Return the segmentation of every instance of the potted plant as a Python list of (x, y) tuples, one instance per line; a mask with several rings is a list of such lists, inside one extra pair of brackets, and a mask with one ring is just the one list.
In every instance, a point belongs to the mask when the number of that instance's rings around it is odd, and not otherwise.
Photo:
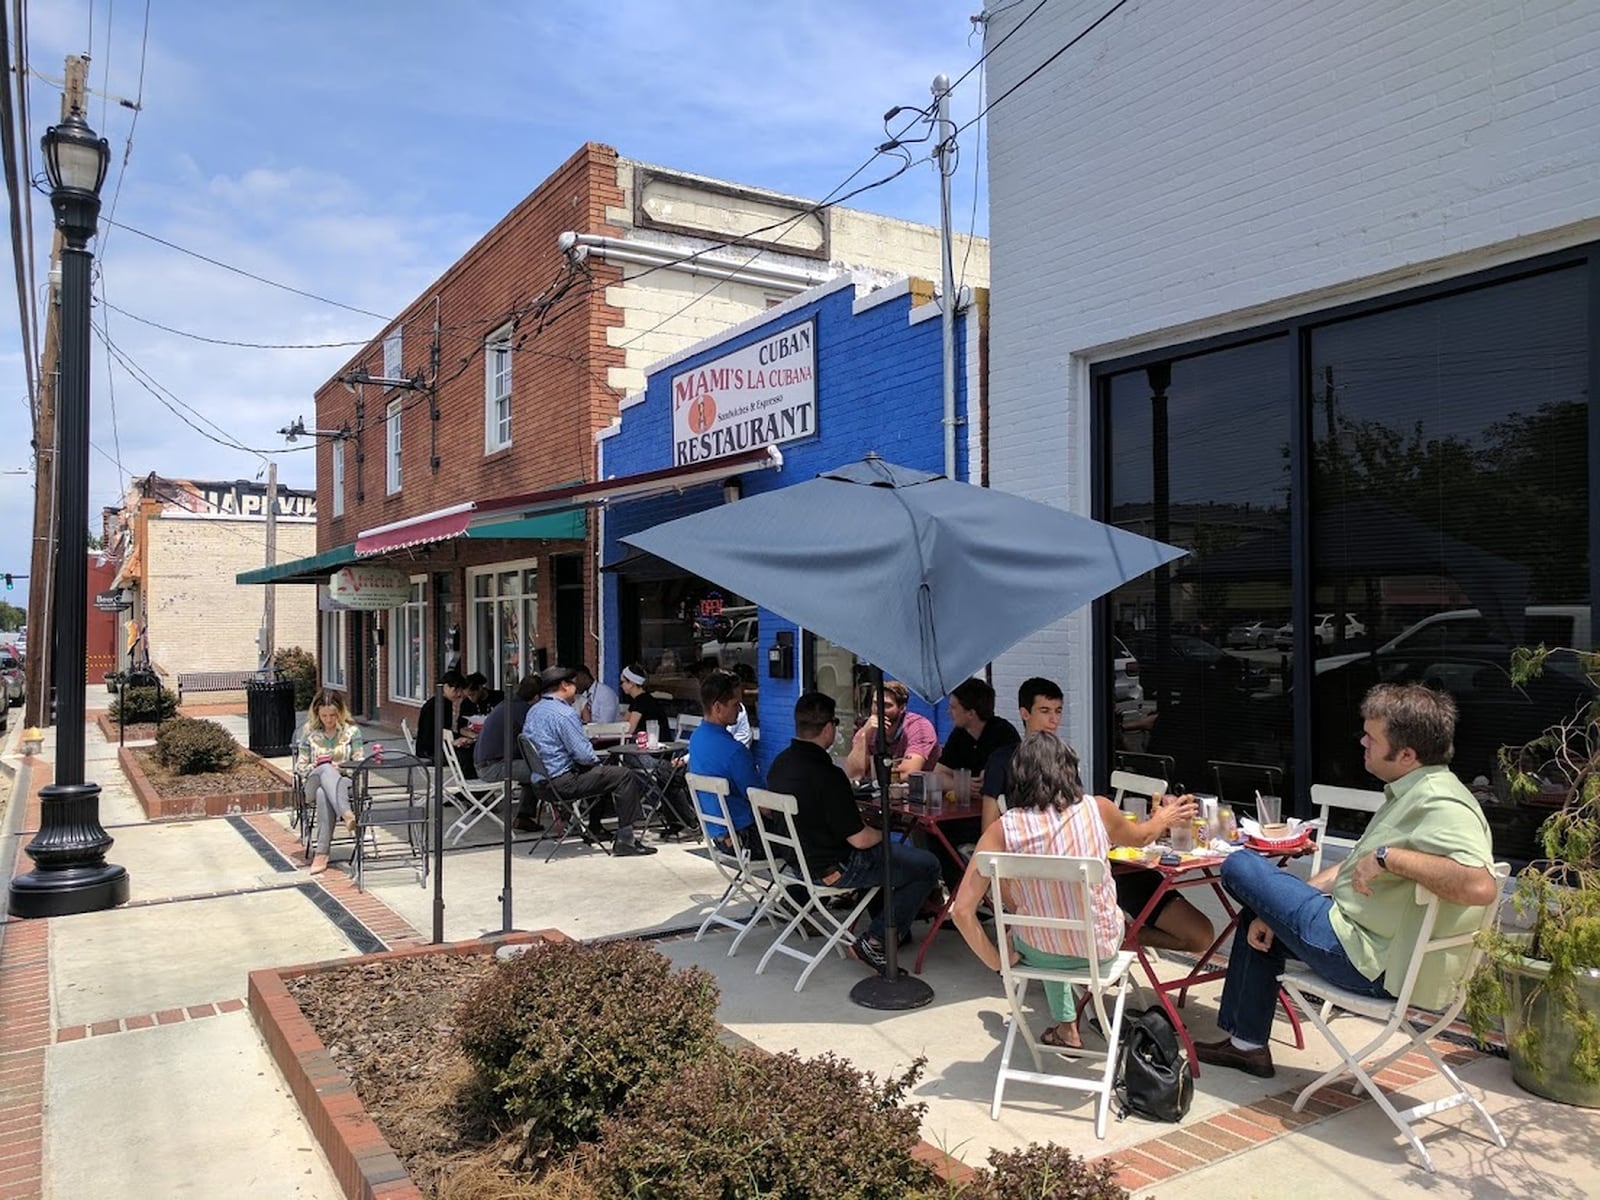
[(105, 672), (104, 680), (107, 691), (111, 694), (116, 694), (125, 681), (126, 673), (119, 670)]
[[(1467, 1016), (1478, 1037), (1502, 1022), (1514, 1080), (1526, 1090), (1550, 1099), (1588, 1107), (1600, 1107), (1600, 724), (1600, 702), (1592, 701), (1530, 743), (1500, 750), (1500, 763), (1515, 802), (1554, 789), (1565, 793), (1560, 806), (1541, 826), (1539, 836), (1544, 856), (1519, 873), (1512, 898), (1516, 918), (1485, 934), (1486, 953), (1469, 986)], [(1543, 671), (1551, 654), (1561, 654), (1565, 671), (1575, 664), (1593, 683), (1600, 684), (1600, 654), (1540, 648), (1513, 652), (1510, 675), (1518, 687)]]

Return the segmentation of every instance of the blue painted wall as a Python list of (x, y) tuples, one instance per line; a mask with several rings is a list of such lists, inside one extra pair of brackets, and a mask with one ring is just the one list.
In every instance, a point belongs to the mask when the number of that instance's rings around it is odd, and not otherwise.
[[(941, 324), (937, 318), (910, 324), (911, 298), (906, 294), (853, 314), (854, 288), (844, 287), (782, 313), (758, 327), (724, 339), (649, 376), (645, 400), (623, 410), (620, 430), (602, 441), (601, 473), (609, 478), (672, 466), (670, 378), (814, 316), (816, 323), (817, 436), (783, 444), (784, 468), (742, 475), (743, 493), (748, 497), (801, 482), (872, 451), (901, 464), (937, 472), (943, 470)], [(792, 710), (805, 679), (800, 636), (796, 631), (796, 678), (774, 680), (767, 675), (766, 653), (780, 630), (797, 631), (793, 624), (766, 609), (760, 609), (758, 663), (761, 733), (758, 755), (763, 772), (793, 737)], [(614, 561), (626, 551), (620, 537), (722, 503), (720, 486), (706, 485), (681, 494), (612, 505), (606, 515), (602, 562)], [(605, 633), (602, 668), (610, 680), (621, 670), (617, 580), (610, 574), (602, 576)], [(957, 414), (967, 412), (964, 317), (957, 316)], [(958, 427), (957, 451), (958, 477), (965, 478), (968, 424)], [(936, 719), (942, 734), (949, 729), (942, 702), (935, 711), (913, 697), (912, 707)], [(818, 582), (826, 578), (827, 563), (818, 563)]]

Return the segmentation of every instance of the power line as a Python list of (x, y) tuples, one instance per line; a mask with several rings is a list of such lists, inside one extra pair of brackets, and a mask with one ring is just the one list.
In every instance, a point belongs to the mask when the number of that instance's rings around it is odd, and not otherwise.
[(275, 281), (177, 244), (153, 234), (125, 224), (107, 219), (108, 224), (209, 264), (268, 286), (388, 323), (393, 319), (388, 316), (354, 306), (308, 291)]
[(239, 348), (273, 350), (315, 350), (364, 346), (371, 343), (371, 338), (354, 340), (314, 343), (262, 343), (212, 337), (173, 327), (139, 315), (110, 303), (102, 297), (102, 304), (107, 308), (131, 320), (176, 336), (206, 344)]
[(975, 116), (956, 130), (957, 136), (983, 118), (990, 111), (1038, 75), (1046, 68), (1085, 38), (1099, 26), (1127, 4), (1129, 0), (1119, 0), (1086, 27), (1005, 91), (995, 98)]

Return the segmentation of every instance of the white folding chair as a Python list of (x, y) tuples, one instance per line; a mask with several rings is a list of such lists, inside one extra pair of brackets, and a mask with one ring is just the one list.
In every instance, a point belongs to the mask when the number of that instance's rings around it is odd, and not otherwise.
[[(763, 919), (774, 919), (771, 913), (777, 902), (773, 893), (784, 894), (782, 888), (776, 888), (767, 861), (752, 854), (733, 831), (732, 819), (727, 806), (727, 795), (731, 785), (726, 778), (689, 773), (685, 776), (709, 858), (729, 884), (697, 932), (694, 940), (699, 941), (714, 923), (736, 930), (736, 936), (727, 953), (728, 958), (734, 956), (748, 933)], [(747, 899), (756, 906), (743, 922), (726, 914), (728, 907)], [(711, 796), (715, 812), (705, 812), (706, 796)]]
[(1159, 798), (1167, 793), (1168, 780), (1115, 769), (1110, 776), (1110, 785), (1113, 790), (1113, 801), (1121, 811), (1129, 811), (1128, 797), (1142, 797), (1145, 801), (1146, 812), (1137, 815), (1144, 817), (1159, 804)]
[(677, 739), (684, 740), (697, 728), (703, 723), (703, 716), (692, 714), (680, 714), (675, 718), (674, 732)]
[[(852, 935), (852, 927), (879, 890), (876, 885), (860, 891), (823, 885), (814, 879), (794, 824), (799, 804), (794, 796), (751, 787), (747, 795), (757, 815), (757, 825), (768, 868), (775, 882), (774, 891), (786, 894), (793, 915), (758, 964), (756, 974), (762, 974), (775, 954), (782, 954), (806, 964), (793, 988), (798, 993), (831, 949), (846, 957), (845, 943)], [(824, 941), (813, 955), (787, 943), (798, 931), (803, 937), (807, 925), (822, 935)], [(860, 897), (843, 919), (825, 905), (828, 899), (856, 894)], [(790, 889), (802, 889), (803, 898), (795, 897)]]
[(402, 735), (408, 754), (416, 758), (416, 743), (414, 734), (405, 718), (402, 718), (401, 725)]
[(625, 721), (613, 722), (592, 722), (584, 726), (584, 734), (593, 742), (619, 742), (625, 739), (629, 733), (629, 723)]
[[(1104, 859), (982, 852), (974, 856), (977, 869), (989, 879), (1005, 993), (1012, 1013), (999, 1065), (990, 1116), (998, 1120), (1005, 1084), (1012, 1079), (1096, 1094), (1095, 1136), (1104, 1139), (1134, 952), (1118, 951), (1107, 967), (1090, 954), (1083, 968), (1070, 969), (1046, 968), (1008, 961), (1014, 933), (1036, 946), (1038, 940), (1027, 937), (1030, 930), (1051, 929), (1077, 933), (1084, 944), (1093, 947), (1095, 934), (1092, 888), (1103, 879), (1108, 866)], [(1056, 982), (1070, 988), (1083, 988), (1107, 1040), (1105, 1049), (1055, 1047), (1039, 1040), (1029, 1025), (1023, 1006), (1027, 987), (1031, 981)], [(1006, 905), (1005, 886), (1023, 880), (1078, 893), (1074, 907), (1081, 917), (1039, 916), (1016, 912)], [(1103, 1060), (1094, 1076), (1087, 1078), (1044, 1070), (1044, 1054), (1068, 1060)], [(1019, 1032), (1035, 1064), (1032, 1071), (1010, 1067), (1011, 1057)], [(1115, 997), (1109, 1020), (1104, 1001), (1107, 996)]]
[(504, 821), (495, 809), (503, 798), (504, 783), (467, 778), (463, 772), (453, 740), (446, 738), (443, 743), (445, 776), (443, 794), (460, 809), (460, 814), (445, 833), (448, 844), (457, 844), (466, 833), (481, 820), (487, 817), (503, 828)]
[[(1311, 1096), (1331, 1082), (1351, 1074), (1357, 1082), (1351, 1093), (1365, 1089), (1410, 1143), (1429, 1172), (1435, 1172), (1431, 1157), (1415, 1133), (1412, 1123), (1466, 1103), (1486, 1125), (1496, 1145), (1504, 1149), (1506, 1142), (1495, 1121), (1429, 1043), (1456, 1019), (1465, 1003), (1467, 984), (1483, 953), (1477, 936), (1493, 924), (1500, 908), (1498, 889), (1495, 902), (1485, 907), (1481, 920), (1470, 928), (1435, 937), (1440, 898), (1419, 884), (1415, 888), (1415, 901), (1424, 911), (1417, 943), (1396, 999), (1376, 998), (1348, 992), (1329, 984), (1298, 963), (1279, 977), (1282, 986), (1339, 1056), (1341, 1061), (1302, 1090), (1293, 1105), (1294, 1112), (1301, 1111)], [(1449, 1095), (1399, 1111), (1372, 1077), (1413, 1049), (1423, 1055), (1454, 1090)], [(1408, 1020), (1409, 999), (1426, 958), (1455, 950), (1459, 962), (1449, 1003), (1421, 1029)], [(1353, 1052), (1334, 1032), (1325, 1009), (1329, 1006), (1383, 1023), (1376, 1036)], [(1364, 1068), (1363, 1061), (1399, 1033), (1405, 1035), (1406, 1043)], [(1496, 863), (1493, 870), (1499, 885), (1509, 876), (1509, 863)], [(1318, 1011), (1316, 1000), (1324, 1001), (1324, 1011)]]
[(1386, 801), (1384, 792), (1316, 784), (1310, 788), (1312, 804), (1318, 808), (1318, 814), (1307, 826), (1318, 830), (1310, 870), (1313, 875), (1321, 869), (1324, 850), (1329, 844), (1349, 849), (1355, 845), (1355, 839), (1332, 836), (1331, 831), (1331, 817), (1334, 810), (1355, 811), (1369, 813), (1376, 813)]

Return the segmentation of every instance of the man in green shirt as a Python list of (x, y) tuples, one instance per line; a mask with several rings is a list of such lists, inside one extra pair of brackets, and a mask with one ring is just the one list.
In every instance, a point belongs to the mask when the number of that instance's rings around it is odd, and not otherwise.
[[(1285, 958), (1299, 958), (1319, 976), (1338, 987), (1372, 996), (1391, 996), (1401, 984), (1415, 946), (1423, 911), (1414, 898), (1419, 883), (1442, 899), (1435, 932), (1442, 936), (1475, 928), (1483, 907), (1498, 899), (1489, 830), (1477, 801), (1446, 765), (1453, 756), (1456, 707), (1452, 697), (1419, 684), (1382, 684), (1369, 691), (1362, 705), (1364, 767), (1385, 784), (1386, 801), (1348, 857), (1304, 882), (1254, 853), (1242, 850), (1225, 860), (1221, 883), (1242, 907), (1219, 1009), (1219, 1026), (1229, 1037), (1195, 1046), (1200, 1062), (1270, 1078), (1275, 1072), (1268, 1043)], [(1464, 964), (1463, 956), (1426, 964), (1412, 995), (1422, 1007), (1443, 1003)]]

